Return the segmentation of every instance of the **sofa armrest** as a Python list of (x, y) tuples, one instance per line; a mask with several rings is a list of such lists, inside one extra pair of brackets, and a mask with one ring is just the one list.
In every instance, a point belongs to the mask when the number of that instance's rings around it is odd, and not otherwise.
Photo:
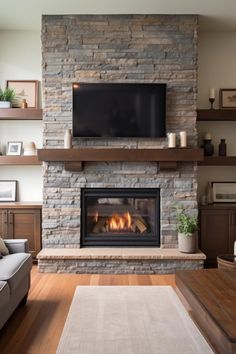
[(10, 253), (29, 253), (29, 247), (28, 240), (26, 239), (4, 239), (4, 243), (5, 243)]

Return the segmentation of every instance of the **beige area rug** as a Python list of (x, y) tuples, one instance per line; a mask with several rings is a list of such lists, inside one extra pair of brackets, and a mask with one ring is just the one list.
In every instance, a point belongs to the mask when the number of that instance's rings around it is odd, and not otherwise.
[(81, 286), (76, 288), (75, 293), (56, 354), (173, 354), (189, 354), (196, 353), (203, 354), (214, 353), (211, 349), (188, 314), (172, 287), (168, 286)]

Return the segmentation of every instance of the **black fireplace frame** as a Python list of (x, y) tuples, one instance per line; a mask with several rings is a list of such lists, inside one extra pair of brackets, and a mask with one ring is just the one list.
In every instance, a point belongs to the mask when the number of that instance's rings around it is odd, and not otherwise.
[[(147, 247), (151, 246), (160, 247), (160, 188), (82, 188), (81, 191), (81, 247)], [(132, 197), (155, 198), (156, 200), (155, 216), (156, 220), (155, 224), (154, 233), (151, 235), (146, 235), (140, 241), (140, 236), (136, 236), (134, 235), (130, 236), (126, 235), (122, 236), (121, 235), (117, 236), (113, 235), (111, 236), (106, 236), (105, 241), (103, 236), (87, 235), (87, 225), (86, 221), (87, 209), (86, 198), (87, 196), (98, 197), (106, 197), (110, 198), (115, 197)]]

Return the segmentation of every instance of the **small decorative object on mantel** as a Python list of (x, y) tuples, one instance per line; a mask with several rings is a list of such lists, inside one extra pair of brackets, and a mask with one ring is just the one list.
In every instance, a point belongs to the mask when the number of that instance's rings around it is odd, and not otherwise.
[(168, 135), (168, 148), (175, 148), (176, 146), (176, 133), (170, 133), (166, 134)]
[(219, 144), (219, 156), (226, 156), (227, 154), (227, 145), (225, 141), (227, 140), (225, 139), (221, 139), (220, 143)]
[(27, 156), (33, 156), (37, 154), (37, 151), (35, 143), (31, 141), (32, 142), (28, 142), (24, 143), (24, 155)]
[(14, 142), (13, 141), (9, 141), (7, 146), (7, 150), (6, 154), (9, 155), (14, 156), (21, 155), (22, 151), (22, 142), (18, 141)]
[(28, 107), (28, 105), (26, 99), (22, 99), (21, 108), (24, 109)]
[(195, 253), (197, 250), (197, 237), (198, 223), (198, 219), (196, 216), (192, 216), (186, 213), (182, 208), (177, 205), (176, 207), (175, 205), (176, 212), (176, 216), (178, 223), (177, 229), (178, 231), (178, 248), (180, 252), (185, 253)]
[(182, 148), (186, 148), (187, 146), (187, 135), (186, 131), (182, 131), (178, 134), (180, 134), (180, 147)]
[(211, 88), (209, 92), (209, 99), (211, 106), (211, 107), (209, 108), (214, 109), (213, 105), (215, 100), (215, 89), (213, 88)]
[(203, 140), (203, 144), (200, 146), (203, 148), (204, 152), (204, 156), (212, 156), (214, 152), (214, 145), (212, 144), (211, 135), (210, 133), (206, 133)]
[(2, 90), (0, 86), (0, 108), (11, 108), (13, 99), (14, 99), (15, 95), (15, 93), (13, 89), (6, 88), (5, 90)]
[(67, 129), (65, 132), (64, 139), (64, 148), (67, 148), (68, 149), (72, 148), (72, 142), (71, 129)]
[(15, 93), (15, 97), (13, 103), (13, 107), (20, 108), (22, 107), (22, 101), (24, 98), (27, 102), (28, 109), (29, 108), (38, 108), (38, 90), (39, 82), (36, 80), (7, 80), (7, 87), (11, 89), (14, 89)]
[(213, 200), (214, 203), (235, 203), (236, 201), (236, 182), (212, 182)]
[(219, 105), (221, 109), (236, 109), (236, 89), (220, 89), (219, 94)]
[(17, 181), (15, 180), (0, 180), (0, 202), (12, 202), (16, 201), (16, 191)]

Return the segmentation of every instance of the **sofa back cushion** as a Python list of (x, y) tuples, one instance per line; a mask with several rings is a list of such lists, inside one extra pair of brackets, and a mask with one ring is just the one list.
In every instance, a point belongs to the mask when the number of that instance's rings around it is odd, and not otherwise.
[(4, 256), (4, 255), (8, 255), (9, 253), (9, 251), (5, 244), (3, 239), (1, 237), (0, 239), (0, 254)]

